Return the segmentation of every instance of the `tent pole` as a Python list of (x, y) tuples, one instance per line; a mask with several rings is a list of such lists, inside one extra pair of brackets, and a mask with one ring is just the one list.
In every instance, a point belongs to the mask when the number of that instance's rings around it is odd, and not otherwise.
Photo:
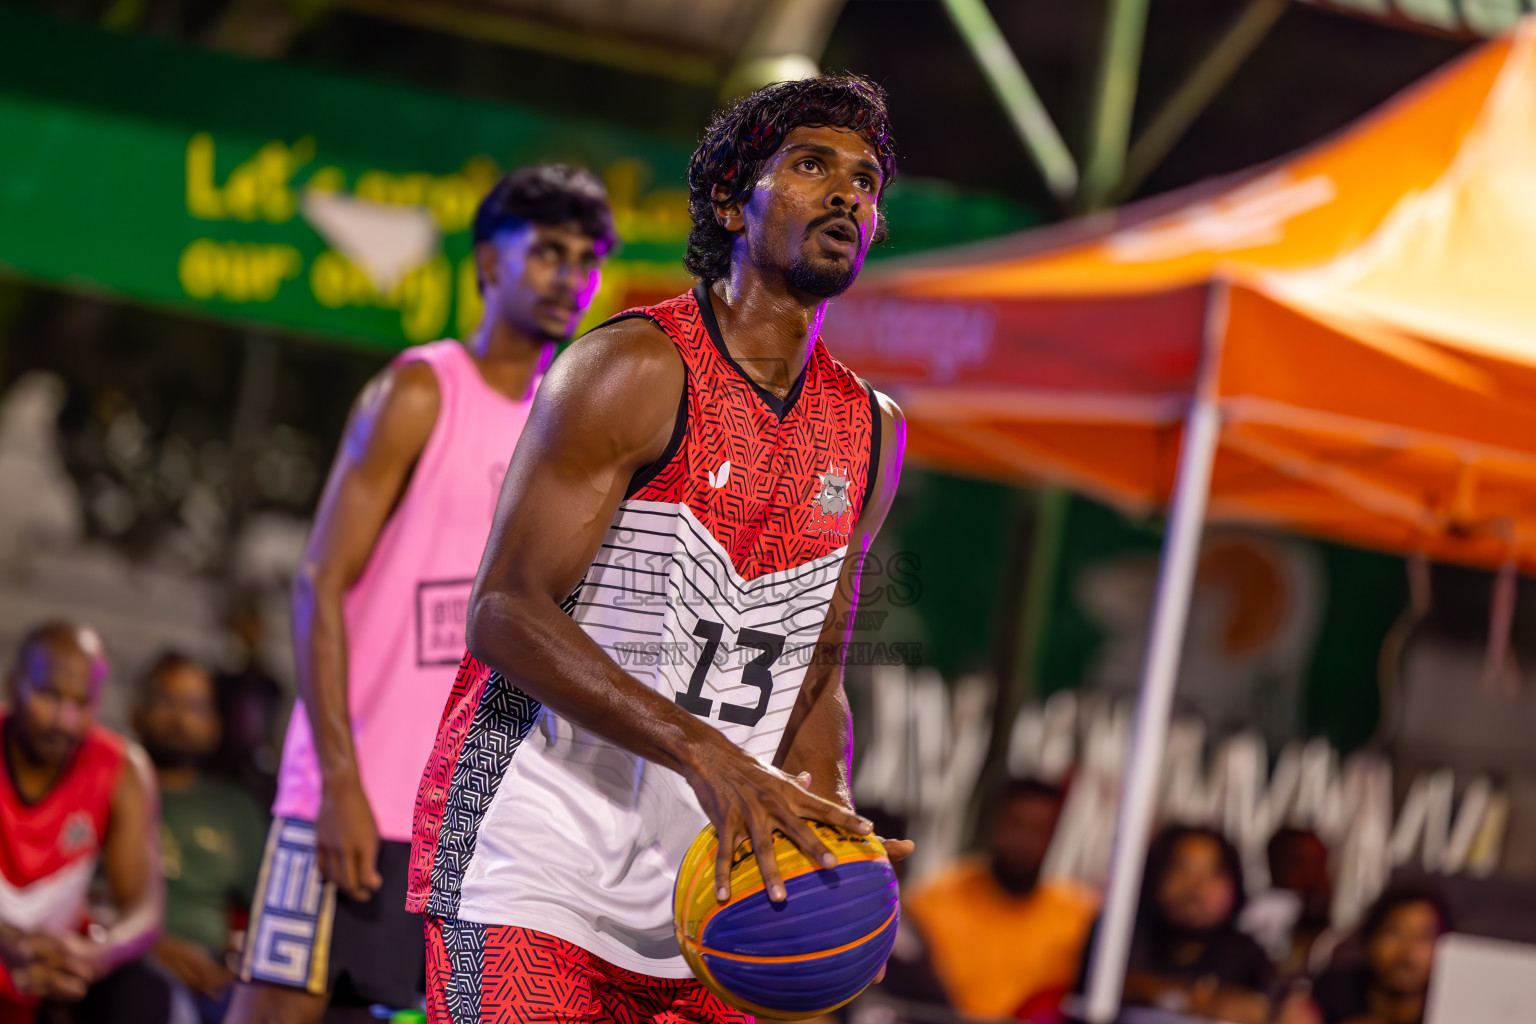
[(1215, 382), (1221, 339), (1225, 332), (1228, 286), (1217, 282), (1208, 303), (1203, 359), (1195, 397), (1187, 417), (1159, 574), (1131, 744), (1123, 778), (1105, 901), (1089, 966), (1084, 1017), (1091, 1024), (1110, 1024), (1120, 1008), (1147, 847), (1154, 819), (1162, 763), (1220, 429)]

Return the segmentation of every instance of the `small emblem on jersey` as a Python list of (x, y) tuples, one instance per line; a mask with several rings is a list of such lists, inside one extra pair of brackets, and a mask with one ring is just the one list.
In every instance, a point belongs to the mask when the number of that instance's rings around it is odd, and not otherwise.
[(93, 848), (96, 844), (97, 838), (96, 830), (89, 814), (83, 810), (74, 812), (65, 819), (59, 834), (59, 849), (62, 854), (71, 855)]
[(809, 524), (811, 531), (826, 534), (848, 534), (851, 530), (851, 505), (848, 493), (848, 476), (847, 467), (829, 466), (826, 472), (819, 474), (820, 486), (815, 498)]
[(847, 482), (846, 475), (838, 472), (834, 466), (828, 472), (821, 475), (822, 487), (816, 499), (824, 515), (834, 517), (839, 516), (849, 508), (847, 496)]
[(706, 474), (711, 487), (717, 489), (724, 487), (728, 480), (730, 473), (732, 467), (730, 461), (726, 460), (714, 471), (710, 471), (706, 470)]

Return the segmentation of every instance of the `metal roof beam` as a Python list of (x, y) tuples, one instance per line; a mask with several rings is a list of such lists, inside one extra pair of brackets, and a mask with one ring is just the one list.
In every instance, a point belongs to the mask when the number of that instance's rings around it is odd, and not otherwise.
[(714, 87), (721, 81), (724, 69), (721, 61), (710, 55), (679, 50), (561, 26), (534, 19), (494, 11), (481, 6), (447, 0), (329, 0), (335, 6), (440, 32), (549, 54), (571, 60), (604, 65), (695, 86)]
[(982, 0), (942, 0), (945, 9), (1008, 115), (1032, 159), (1041, 172), (1051, 192), (1060, 199), (1067, 200), (1077, 191), (1080, 180), (1076, 163), (1013, 51)]

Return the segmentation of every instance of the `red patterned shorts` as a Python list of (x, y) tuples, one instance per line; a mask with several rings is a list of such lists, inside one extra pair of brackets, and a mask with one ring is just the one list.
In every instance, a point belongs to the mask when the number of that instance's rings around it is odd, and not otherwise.
[(487, 925), (426, 916), (427, 1010), (429, 1024), (736, 1024), (754, 1024), (752, 1015), (730, 1008), (694, 979), (657, 978), (622, 969), (571, 943), (543, 933), (519, 927)]

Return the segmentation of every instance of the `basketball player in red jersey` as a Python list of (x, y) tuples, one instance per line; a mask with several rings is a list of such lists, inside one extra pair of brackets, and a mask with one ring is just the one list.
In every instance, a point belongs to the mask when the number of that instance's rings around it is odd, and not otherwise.
[[(101, 640), (93, 630), (68, 622), (50, 622), (31, 631), (23, 641), (8, 679), (9, 709), (0, 716), (0, 737), (6, 769), (0, 783), (0, 1020), (29, 1020), (41, 1000), (76, 1005), (76, 1018), (122, 1022), (162, 1020), (171, 1008), (168, 983), (137, 960), (155, 940), (163, 920), (163, 890), (158, 851), (158, 817), (152, 773), (142, 749), (93, 722), (107, 666)], [(117, 918), (110, 927), (88, 926), (86, 896), (99, 864)]]
[(823, 862), (832, 857), (803, 818), (868, 832), (849, 794), (850, 723), (838, 646), (848, 638), (862, 557), (891, 504), (906, 436), (900, 411), (830, 356), (818, 335), (828, 300), (851, 285), (882, 226), (878, 202), (895, 169), (882, 90), (860, 77), (840, 76), (770, 86), (716, 116), (689, 167), (693, 229), (686, 261), (701, 283), (672, 301), (626, 314), (579, 339), (552, 368), (513, 459), (470, 608), (468, 646), (417, 801), (410, 902), (428, 916), (429, 1013), (435, 1022), (612, 1020), (628, 1024), (745, 1021), (692, 978), (673, 937), (671, 895), (681, 857), (706, 821), (722, 836), (716, 875), (723, 899), (732, 851), (750, 838), (772, 900), (793, 899), (769, 852), (774, 829)]
[(485, 315), (468, 343), (448, 339), (408, 349), (368, 385), (356, 402), (316, 515), (292, 597), (299, 694), (285, 744), (271, 830), (228, 1024), (304, 1024), (320, 1019), (339, 989), (346, 1003), (413, 1008), (425, 985), (421, 918), (404, 910), (412, 810), (419, 779), (464, 641), (464, 612), (508, 462), (556, 343), (569, 339), (598, 289), (601, 262), (616, 243), (612, 216), (603, 183), (587, 170), (550, 165), (522, 169), (498, 182), (477, 210), (473, 238)]

